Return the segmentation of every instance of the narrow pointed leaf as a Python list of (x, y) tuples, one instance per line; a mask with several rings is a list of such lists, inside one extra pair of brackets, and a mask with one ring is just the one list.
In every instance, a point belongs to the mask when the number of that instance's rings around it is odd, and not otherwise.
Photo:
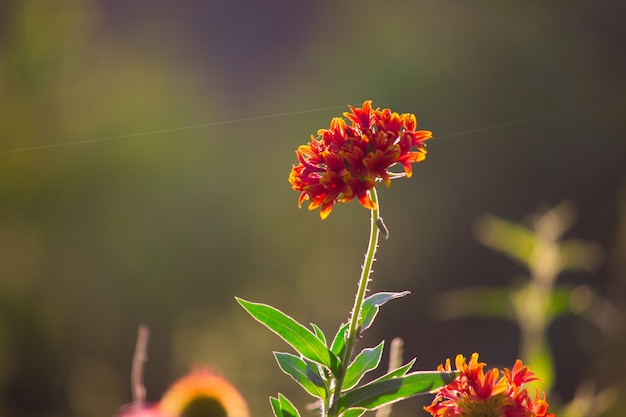
[[(310, 369), (318, 375), (322, 381), (327, 381), (335, 376), (329, 371), (328, 368), (316, 362), (311, 361), (305, 357), (301, 357)], [(325, 386), (327, 385), (325, 382)]]
[(300, 417), (299, 412), (288, 399), (279, 393), (278, 398), (270, 397), (270, 403), (275, 416), (278, 417)]
[(288, 353), (274, 352), (275, 357), (281, 370), (290, 376), (312, 396), (325, 400), (326, 398), (326, 389), (324, 381), (316, 370), (308, 364), (304, 360), (297, 356)]
[(360, 332), (364, 331), (370, 327), (379, 311), (380, 306), (393, 299), (400, 298), (410, 294), (409, 290), (401, 292), (384, 292), (376, 293), (366, 298), (363, 303), (359, 322)]
[(347, 410), (340, 414), (340, 417), (359, 417), (363, 415), (367, 410), (366, 408), (351, 408)]
[(300, 415), (298, 411), (295, 407), (286, 397), (279, 393), (278, 397), (280, 404), (280, 409), (281, 407), (283, 417), (300, 417)]
[(334, 338), (330, 348), (333, 353), (338, 357), (342, 358), (345, 349), (347, 337), (347, 333), (349, 325), (348, 323), (343, 323)]
[(430, 393), (448, 383), (452, 381), (459, 373), (453, 372), (443, 372), (430, 371), (426, 372), (416, 372), (408, 374), (402, 377), (374, 381), (344, 394), (339, 400), (338, 409), (340, 413), (350, 408), (357, 407), (365, 408), (372, 410), (416, 395)]
[(320, 340), (315, 334), (286, 314), (275, 308), (264, 304), (251, 302), (238, 298), (236, 299), (248, 313), (255, 319), (275, 333), (296, 350), (300, 354), (308, 359), (322, 364), (326, 366), (335, 374), (340, 373), (339, 359)]
[(271, 397), (269, 398), (272, 409), (273, 413), (274, 413), (275, 417), (283, 417), (283, 415), (282, 411), (280, 407), (280, 402), (277, 398)]
[(416, 362), (416, 358), (413, 358), (411, 361), (404, 365), (382, 376), (375, 381), (383, 381), (383, 380), (395, 378), (404, 376), (414, 364)]
[(348, 390), (356, 386), (365, 374), (366, 373), (374, 369), (379, 365), (382, 355), (384, 342), (382, 342), (374, 348), (366, 348), (360, 352), (349, 366), (344, 377), (343, 386), (342, 390)]
[(326, 338), (323, 332), (318, 326), (313, 323), (310, 324), (313, 329), (314, 333), (320, 340), (324, 345), (328, 345), (327, 344)]

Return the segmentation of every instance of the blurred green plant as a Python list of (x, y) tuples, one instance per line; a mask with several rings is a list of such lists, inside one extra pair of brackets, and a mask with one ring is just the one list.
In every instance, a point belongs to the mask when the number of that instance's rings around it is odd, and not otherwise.
[[(516, 323), (521, 333), (519, 356), (541, 375), (549, 390), (552, 386), (555, 378), (554, 361), (547, 338), (547, 331), (555, 318), (568, 314), (584, 316), (600, 326), (602, 325), (596, 318), (600, 310), (606, 309), (607, 302), (587, 285), (575, 286), (557, 283), (557, 278), (565, 271), (595, 271), (602, 262), (602, 251), (596, 243), (577, 239), (563, 239), (564, 235), (575, 223), (575, 207), (566, 200), (553, 208), (532, 214), (527, 220), (528, 225), (518, 223), (487, 214), (477, 220), (475, 230), (476, 238), (487, 247), (508, 257), (522, 267), (527, 273), (525, 279), (517, 281), (508, 288), (465, 288), (443, 293), (432, 303), (439, 319), (449, 319), (468, 316), (477, 316), (510, 319)], [(596, 394), (592, 383), (585, 382), (581, 386), (571, 403), (564, 407), (562, 415), (567, 417), (594, 416), (611, 405), (611, 389)]]

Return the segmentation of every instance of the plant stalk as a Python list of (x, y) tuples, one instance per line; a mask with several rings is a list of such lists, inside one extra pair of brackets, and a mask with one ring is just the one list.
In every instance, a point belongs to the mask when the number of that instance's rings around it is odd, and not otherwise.
[(356, 340), (360, 332), (359, 321), (362, 306), (367, 292), (367, 288), (375, 257), (380, 232), (378, 224), (380, 220), (378, 199), (376, 189), (372, 188), (369, 192), (370, 197), (375, 206), (371, 211), (370, 230), (370, 236), (356, 296), (351, 315), (345, 350), (341, 359), (342, 373), (338, 379), (335, 388), (331, 407), (328, 411), (330, 417), (337, 417), (338, 401), (340, 397), (343, 383), (343, 379), (350, 361)]

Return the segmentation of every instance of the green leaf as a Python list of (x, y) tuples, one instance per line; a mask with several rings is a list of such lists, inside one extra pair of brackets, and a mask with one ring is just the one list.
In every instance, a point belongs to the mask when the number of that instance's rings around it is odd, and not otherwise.
[(395, 378), (404, 376), (414, 364), (416, 362), (416, 358), (413, 358), (411, 361), (404, 365), (394, 370), (393, 370), (377, 379), (376, 381), (383, 381), (383, 380)]
[(469, 317), (476, 316), (481, 317), (504, 318), (506, 319), (511, 317), (512, 307), (510, 296), (510, 289), (506, 288), (474, 287), (469, 287), (460, 289), (448, 291), (440, 294), (432, 299), (430, 303), (430, 309), (435, 317), (439, 320), (448, 320), (463, 317)]
[(379, 311), (380, 306), (393, 299), (400, 298), (410, 294), (409, 290), (401, 292), (384, 292), (376, 293), (366, 298), (363, 303), (360, 316), (359, 323), (360, 331), (361, 333), (370, 327)]
[(559, 247), (559, 252), (562, 271), (571, 271), (582, 270), (590, 272), (594, 272), (599, 267), (602, 262), (603, 255), (602, 250), (597, 243), (574, 239), (569, 239), (562, 242)]
[(324, 345), (327, 345), (327, 342), (325, 336), (323, 332), (318, 326), (313, 323), (310, 323), (310, 324), (314, 331), (314, 333), (320, 340)]
[(330, 348), (333, 353), (339, 357), (343, 357), (343, 354), (346, 346), (348, 327), (349, 329), (349, 323), (342, 324), (334, 338)]
[(299, 412), (288, 399), (279, 393), (278, 398), (270, 397), (270, 401), (275, 417), (300, 417)]
[(475, 230), (475, 234), (478, 241), (491, 249), (504, 254), (521, 265), (528, 270), (531, 270), (532, 255), (539, 243), (539, 236), (532, 230), (520, 224), (491, 215), (487, 214), (482, 216), (476, 221)]
[(557, 285), (553, 290), (547, 312), (550, 318), (559, 316), (565, 314), (589, 314), (592, 310), (593, 306), (603, 302), (599, 295), (592, 290), (588, 285), (581, 285), (574, 287), (563, 285)]
[(416, 395), (430, 393), (455, 379), (459, 372), (442, 372), (430, 371), (424, 372), (420, 371), (411, 373), (401, 377), (389, 379), (377, 380), (371, 382), (363, 386), (348, 392), (341, 396), (338, 403), (338, 410), (340, 413), (350, 408), (357, 407), (373, 410), (378, 408)]
[(312, 396), (325, 400), (327, 396), (326, 385), (324, 381), (315, 368), (312, 368), (312, 362), (307, 363), (299, 357), (288, 353), (274, 352), (275, 357), (281, 370), (290, 376)]
[(356, 386), (365, 374), (366, 373), (374, 369), (379, 365), (382, 355), (384, 342), (382, 342), (374, 348), (367, 348), (362, 350), (348, 367), (344, 378), (342, 391), (351, 389)]
[(270, 403), (275, 417), (283, 417), (283, 415), (282, 411), (280, 407), (280, 402), (277, 398), (271, 397), (270, 398)]
[(340, 414), (340, 417), (359, 417), (363, 415), (367, 410), (366, 408), (351, 408), (347, 410)]
[(238, 298), (236, 298), (245, 310), (255, 319), (275, 333), (291, 346), (304, 357), (310, 360), (326, 366), (336, 375), (341, 372), (339, 359), (320, 340), (315, 334), (286, 314), (275, 308), (264, 304), (251, 302)]

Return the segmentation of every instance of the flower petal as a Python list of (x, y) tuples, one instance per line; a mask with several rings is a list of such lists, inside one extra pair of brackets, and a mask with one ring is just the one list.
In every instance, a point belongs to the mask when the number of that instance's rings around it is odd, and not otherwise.
[(372, 210), (374, 206), (367, 192), (376, 186), (377, 181), (382, 181), (389, 187), (392, 179), (402, 177), (387, 170), (395, 164), (402, 164), (407, 178), (412, 174), (412, 164), (424, 160), (426, 156), (424, 141), (433, 137), (430, 131), (416, 131), (417, 121), (413, 114), (399, 114), (388, 109), (372, 109), (372, 101), (366, 100), (360, 109), (349, 105), (350, 111), (344, 113), (345, 118), (353, 124), (348, 125), (345, 119), (336, 117), (331, 120), (329, 128), (318, 130), (318, 138), (312, 137), (308, 144), (300, 146), (296, 151), (298, 165), (293, 166), (289, 176), (289, 181), (293, 189), (301, 192), (298, 203), (300, 208), (303, 200), (310, 200), (309, 210), (320, 208), (322, 218), (326, 218), (336, 203), (350, 201), (356, 196), (364, 207)]

